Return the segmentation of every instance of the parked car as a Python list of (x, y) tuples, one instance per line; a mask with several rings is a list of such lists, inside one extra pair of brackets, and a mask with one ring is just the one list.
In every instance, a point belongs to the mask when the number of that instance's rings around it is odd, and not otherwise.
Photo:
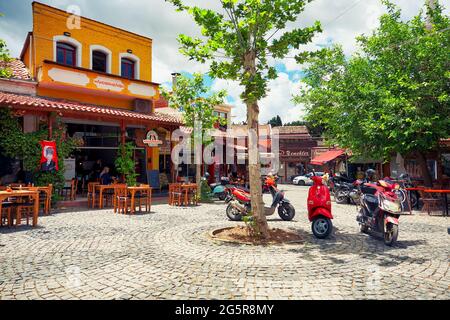
[(293, 175), (289, 177), (289, 182), (292, 183), (293, 183), (293, 180), (298, 177), (302, 176), (303, 175), (295, 174), (297, 175)]
[[(303, 176), (298, 176), (292, 180), (294, 185), (305, 186), (309, 186), (313, 185), (313, 181), (311, 178), (313, 175), (313, 173), (310, 173)], [(316, 176), (320, 176), (320, 177), (324, 176), (325, 173), (323, 172), (315, 172)]]

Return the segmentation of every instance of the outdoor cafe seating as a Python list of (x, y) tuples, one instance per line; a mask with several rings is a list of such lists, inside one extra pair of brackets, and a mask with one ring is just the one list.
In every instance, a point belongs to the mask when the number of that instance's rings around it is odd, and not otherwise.
[(412, 188), (406, 188), (412, 191), (417, 191), (423, 204), (421, 211), (430, 215), (436, 215), (437, 212), (439, 215), (448, 216), (449, 214), (449, 204), (448, 195), (450, 194), (450, 190), (449, 186), (438, 182), (434, 183), (432, 188), (428, 188), (423, 186), (419, 186)]
[(51, 199), (53, 190), (53, 186), (51, 185), (45, 187), (23, 186), (19, 184), (12, 184), (6, 187), (0, 187), (0, 226), (20, 226), (24, 218), (29, 226), (32, 218), (32, 225), (36, 227), (40, 208), (42, 207), (45, 214), (49, 214), (51, 209)]
[(181, 206), (198, 205), (197, 188), (197, 184), (191, 183), (173, 183), (169, 185), (169, 200), (168, 202), (170, 206)]
[(113, 201), (114, 213), (129, 214), (135, 214), (137, 207), (140, 213), (143, 207), (145, 208), (145, 212), (150, 212), (151, 208), (152, 194), (152, 188), (148, 185), (142, 184), (136, 187), (128, 186), (125, 184), (114, 184), (114, 194)]

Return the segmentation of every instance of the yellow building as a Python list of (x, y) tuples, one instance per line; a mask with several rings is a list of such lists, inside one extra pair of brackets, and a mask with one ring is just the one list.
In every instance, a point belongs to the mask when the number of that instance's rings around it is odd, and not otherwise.
[[(134, 142), (136, 148), (135, 157), (141, 182), (147, 182), (148, 171), (160, 171), (170, 176), (171, 165), (166, 159), (172, 148), (170, 140), (171, 133), (183, 123), (180, 118), (156, 112), (155, 106), (159, 100), (159, 84), (152, 82), (152, 39), (83, 17), (75, 16), (62, 10), (33, 1), (32, 7), (33, 19), (33, 29), (27, 36), (20, 59), (28, 70), (35, 88), (35, 96), (19, 91), (3, 90), (0, 83), (0, 106), (13, 108), (24, 117), (24, 128), (27, 132), (36, 130), (43, 119), (48, 120), (49, 136), (51, 140), (53, 119), (56, 114), (66, 123), (69, 135), (83, 139), (83, 145), (77, 152), (76, 160), (77, 164), (75, 175), (84, 175), (91, 169), (97, 160), (102, 160), (103, 165), (113, 166), (119, 144), (127, 141)], [(148, 146), (143, 143), (149, 133), (155, 130), (163, 144), (158, 146)], [(164, 163), (160, 163), (160, 159), (165, 159)]]

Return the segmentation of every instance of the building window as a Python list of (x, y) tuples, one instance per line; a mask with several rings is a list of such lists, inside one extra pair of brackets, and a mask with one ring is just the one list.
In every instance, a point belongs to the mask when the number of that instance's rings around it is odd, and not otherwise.
[(121, 64), (121, 76), (127, 78), (131, 79), (135, 79), (135, 62), (129, 59), (123, 58), (122, 57)]
[(76, 53), (77, 49), (73, 46), (66, 43), (58, 42), (57, 45), (57, 63), (59, 63), (71, 66), (76, 66), (77, 64)]
[(99, 51), (93, 51), (92, 56), (92, 70), (106, 73), (107, 71), (107, 54), (103, 52)]
[(228, 114), (226, 112), (222, 112), (214, 111), (214, 115), (220, 118), (227, 120), (228, 118)]

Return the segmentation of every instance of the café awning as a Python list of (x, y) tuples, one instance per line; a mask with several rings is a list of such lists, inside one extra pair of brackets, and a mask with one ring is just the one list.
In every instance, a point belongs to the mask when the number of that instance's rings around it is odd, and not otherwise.
[(331, 150), (324, 153), (313, 159), (311, 162), (312, 165), (323, 165), (326, 163), (334, 160), (345, 153), (345, 151), (343, 150), (337, 149), (339, 150)]

